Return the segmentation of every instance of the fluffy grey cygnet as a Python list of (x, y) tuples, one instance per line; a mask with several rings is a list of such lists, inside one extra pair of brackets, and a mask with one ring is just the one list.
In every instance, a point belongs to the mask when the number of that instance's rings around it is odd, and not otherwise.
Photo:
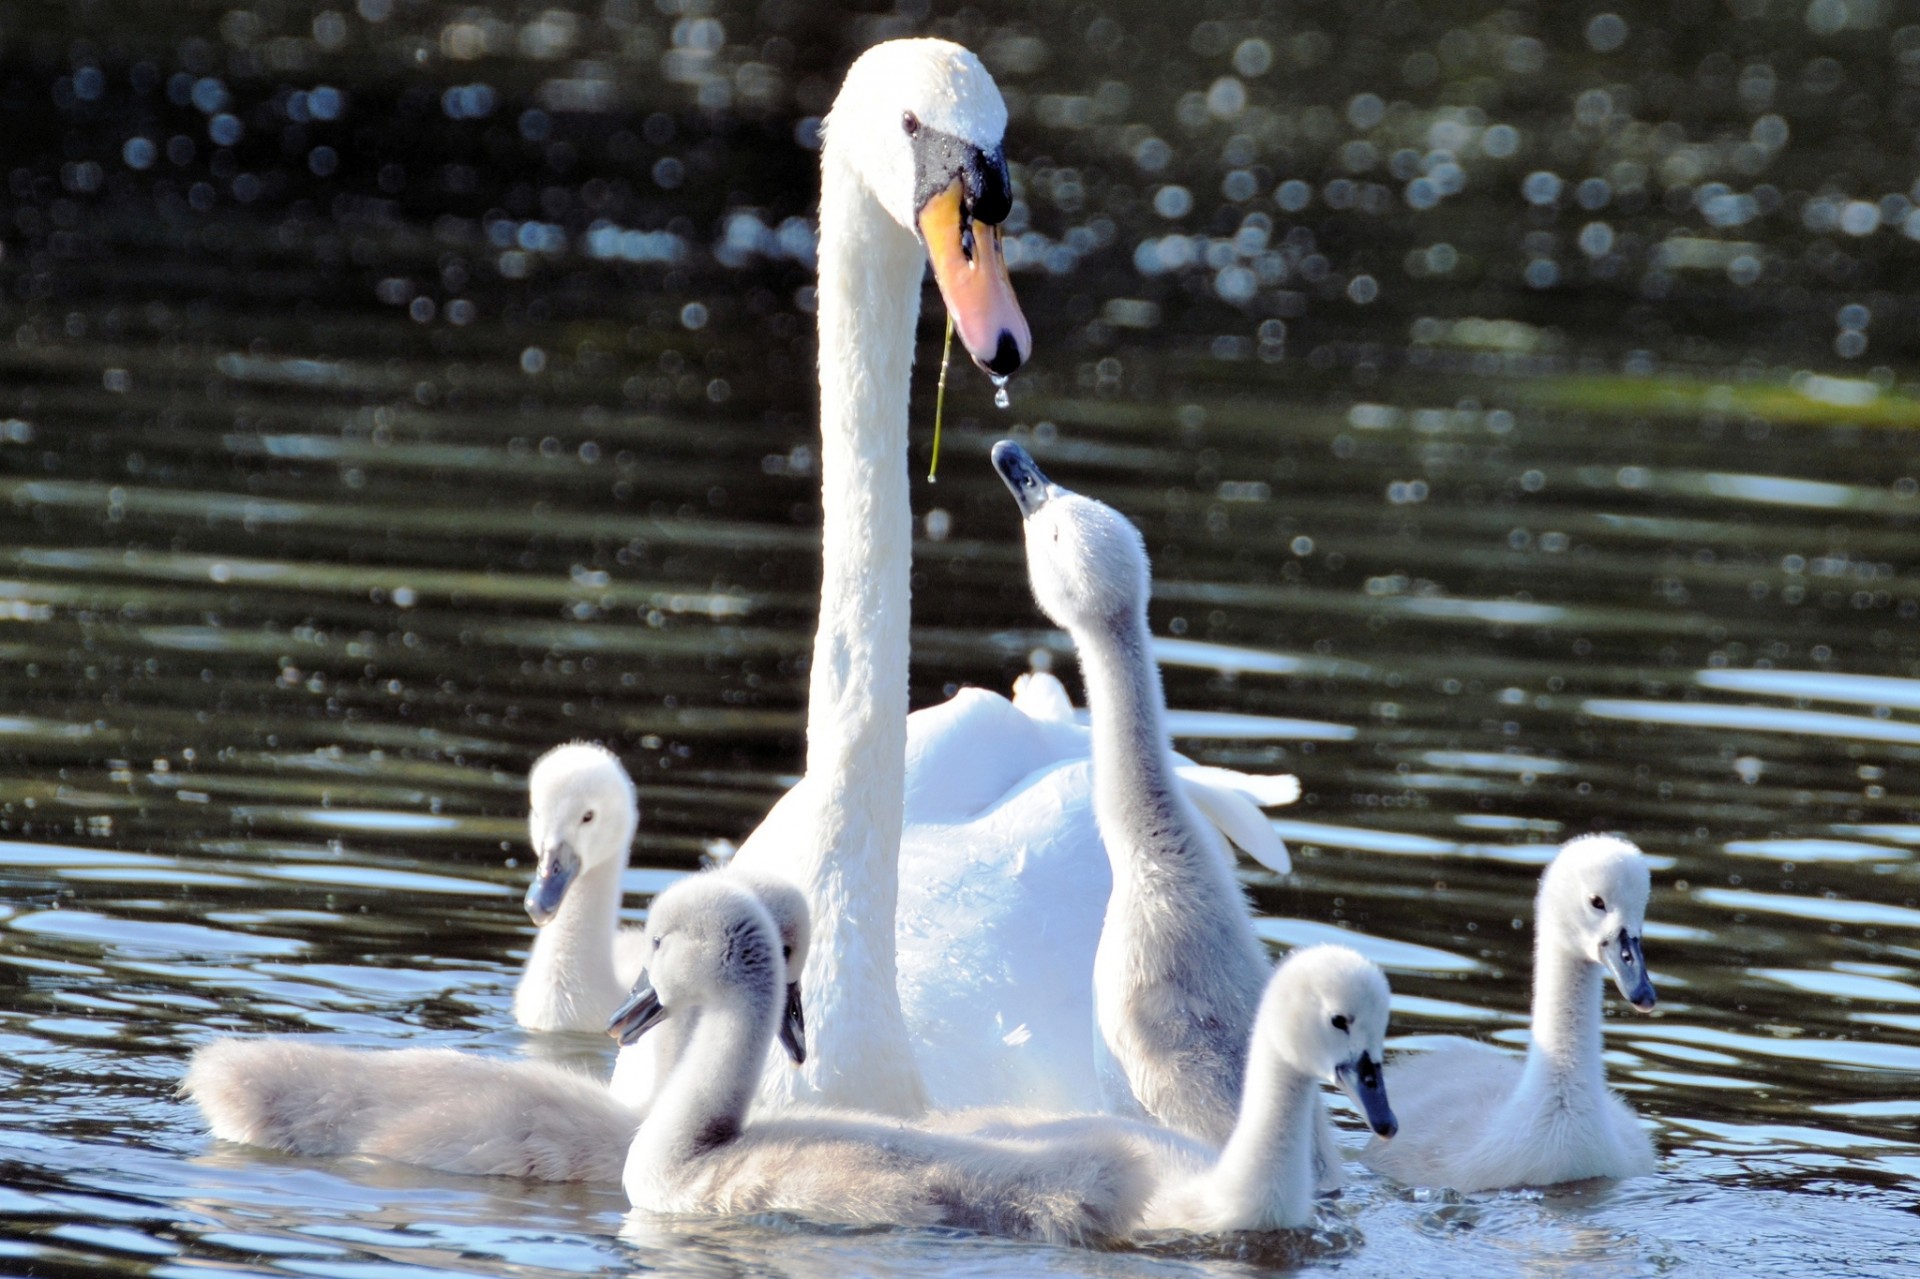
[(1646, 859), (1632, 843), (1614, 836), (1596, 835), (1569, 840), (1542, 875), (1536, 902), (1535, 965), (1530, 1046), (1524, 1060), (1481, 1043), (1466, 1040), (1394, 1059), (1395, 1093), (1405, 1132), (1391, 1143), (1371, 1143), (1360, 1157), (1370, 1168), (1404, 1183), (1468, 1191), (1646, 1174), (1656, 1166), (1653, 1145), (1628, 1105), (1605, 1085), (1601, 1024), (1603, 973), (1637, 1011), (1650, 1011), (1657, 1000), (1641, 946), (1651, 881)]
[(1379, 969), (1345, 947), (1313, 947), (1294, 953), (1271, 978), (1254, 1031), (1245, 1100), (1224, 1149), (1217, 1153), (1176, 1134), (1104, 1114), (1050, 1120), (958, 1114), (936, 1129), (848, 1111), (788, 1112), (746, 1119), (763, 1056), (778, 1022), (783, 969), (770, 920), (756, 901), (716, 875), (683, 882), (660, 896), (650, 918), (650, 987), (625, 1015), (636, 1034), (692, 1016), (695, 1027), (633, 1143), (623, 1179), (632, 1206), (648, 1213), (750, 1214), (784, 1212), (826, 1223), (954, 1227), (1057, 1243), (1109, 1242), (1150, 1230), (1267, 1230), (1308, 1225), (1313, 1219), (1315, 1135), (1322, 1081), (1344, 1088), (1383, 1136), (1396, 1128), (1378, 1065), (1390, 997)]
[[(1040, 609), (1071, 634), (1079, 657), (1091, 720), (1094, 808), (1114, 876), (1093, 970), (1100, 1035), (1140, 1106), (1157, 1121), (1217, 1147), (1235, 1125), (1253, 1023), (1272, 970), (1227, 850), (1214, 827), (1196, 813), (1177, 782), (1164, 723), (1164, 696), (1145, 617), (1151, 576), (1139, 531), (1112, 507), (1054, 485), (1017, 443), (1001, 440), (992, 450), (992, 461), (1022, 511), (1031, 586)], [(1315, 1135), (1323, 1189), (1342, 1183), (1339, 1149), (1323, 1111)]]
[(843, 1110), (788, 1110), (746, 1122), (767, 1049), (778, 1028), (786, 975), (772, 922), (759, 902), (718, 875), (679, 882), (657, 899), (649, 918), (649, 991), (627, 1014), (634, 1034), (690, 1018), (694, 1028), (633, 1141), (622, 1179), (634, 1208), (655, 1213), (790, 1213), (817, 1221), (875, 1225), (945, 1226), (1058, 1243), (1082, 1243), (1116, 1237), (1137, 1221), (1155, 1184), (1141, 1147), (1123, 1124), (1046, 1141), (987, 1139), (906, 1126), (900, 1120)]
[[(313, 1156), (372, 1155), (448, 1172), (566, 1181), (617, 1182), (645, 1106), (622, 1105), (601, 1081), (549, 1062), (493, 1058), (451, 1049), (356, 1049), (318, 1042), (318, 1036), (215, 1039), (195, 1052), (182, 1085), (219, 1139)], [(804, 898), (790, 884), (720, 871), (699, 878), (723, 879), (753, 894), (768, 911), (783, 951), (793, 956), (796, 975), (808, 948), (808, 924)], [(804, 1060), (804, 1033), (797, 987), (787, 988), (779, 1038), (792, 1061)], [(662, 1063), (671, 1066), (693, 1025), (690, 1019), (663, 1032), (656, 1047)]]

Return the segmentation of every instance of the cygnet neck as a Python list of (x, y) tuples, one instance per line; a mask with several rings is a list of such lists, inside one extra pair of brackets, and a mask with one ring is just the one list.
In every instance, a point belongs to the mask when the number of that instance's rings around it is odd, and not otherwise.
[(1315, 1186), (1314, 1159), (1319, 1086), (1314, 1078), (1257, 1046), (1250, 1056), (1239, 1115), (1210, 1178), (1222, 1210), (1243, 1229), (1310, 1221)]
[(624, 859), (610, 858), (583, 867), (567, 889), (554, 916), (536, 931), (528, 963), (529, 971), (541, 969), (579, 975), (580, 979), (616, 986), (612, 956), (621, 905), (620, 881)]
[(1530, 1048), (1527, 1057), (1524, 1088), (1548, 1090), (1559, 1095), (1604, 1088), (1602, 1017), (1602, 969), (1579, 954), (1556, 933), (1553, 918), (1542, 910), (1537, 920)]
[[(1164, 697), (1159, 670), (1151, 655), (1144, 600), (1138, 606), (1094, 624), (1079, 623), (1068, 626), (1079, 655), (1090, 719), (1096, 807), (1104, 827), (1116, 830), (1173, 831), (1185, 828), (1172, 806), (1179, 802), (1164, 724)], [(1203, 852), (1195, 840), (1163, 840), (1153, 850), (1156, 856)]]
[(655, 1096), (630, 1150), (628, 1166), (669, 1170), (735, 1137), (743, 1127), (773, 1035), (778, 995), (770, 982), (752, 988), (729, 991), (728, 996), (699, 1008), (682, 1051)]

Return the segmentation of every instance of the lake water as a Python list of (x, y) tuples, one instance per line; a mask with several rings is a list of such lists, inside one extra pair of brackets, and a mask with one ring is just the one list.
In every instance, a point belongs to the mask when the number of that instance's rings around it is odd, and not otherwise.
[[(0, 1151), (0, 1272), (385, 1277), (655, 1269), (674, 1274), (1900, 1274), (1920, 1265), (1920, 641), (1920, 413), (1910, 280), (1920, 249), (1909, 132), (1920, 111), (1920, 32), (1875, 3), (1623, 5), (1605, 13), (1314, 4), (971, 9), (842, 17), (793, 5), (611, 4), (495, 13), (412, 0), (180, 11), (22, 5), (0, 37), (9, 195), (0, 229)], [(943, 31), (982, 50), (1012, 102), (1017, 277), (1038, 350), (1001, 413), (984, 378), (956, 369), (939, 482), (916, 485), (914, 704), (1073, 659), (1028, 601), (1014, 509), (984, 459), (994, 437), (1022, 436), (1053, 475), (1137, 519), (1157, 566), (1153, 618), (1181, 749), (1211, 762), (1300, 775), (1303, 803), (1274, 813), (1296, 874), (1246, 877), (1274, 943), (1346, 939), (1388, 968), (1400, 1041), (1453, 1032), (1524, 1044), (1533, 882), (1556, 843), (1581, 830), (1623, 830), (1657, 859), (1646, 946), (1662, 1005), (1644, 1018), (1608, 999), (1609, 1075), (1658, 1132), (1661, 1172), (1632, 1182), (1486, 1195), (1409, 1194), (1362, 1173), (1312, 1236), (1082, 1253), (925, 1232), (844, 1232), (766, 1222), (625, 1224), (618, 1190), (528, 1185), (215, 1146), (174, 1088), (190, 1050), (217, 1034), (287, 1032), (606, 1063), (606, 1043), (520, 1033), (508, 997), (526, 943), (523, 773), (541, 749), (576, 735), (614, 744), (637, 776), (646, 813), (629, 907), (750, 829), (798, 769), (817, 554), (810, 304), (814, 121), (855, 48), (906, 31)], [(928, 452), (937, 311), (924, 321), (915, 466)]]

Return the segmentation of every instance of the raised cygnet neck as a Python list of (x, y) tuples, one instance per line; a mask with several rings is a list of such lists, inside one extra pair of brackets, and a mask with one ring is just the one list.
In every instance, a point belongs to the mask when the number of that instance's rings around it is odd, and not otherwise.
[(1240, 1113), (1209, 1180), (1222, 1213), (1245, 1228), (1310, 1220), (1315, 1187), (1314, 1158), (1319, 1087), (1315, 1080), (1267, 1050), (1250, 1053)]
[(1537, 910), (1532, 1009), (1531, 1039), (1521, 1090), (1545, 1090), (1561, 1096), (1605, 1088), (1601, 1004), (1603, 973), (1599, 966), (1580, 955), (1559, 936), (1551, 911)]
[[(894, 926), (905, 775), (911, 527), (906, 458), (909, 383), (925, 256), (917, 240), (886, 213), (840, 148), (842, 130), (829, 123), (823, 155), (818, 288), (823, 538), (821, 608), (809, 675), (807, 776), (818, 790), (819, 824), (813, 845), (793, 850), (792, 875), (808, 892), (816, 935), (802, 982), (819, 1008), (816, 1050), (801, 1072), (784, 1072), (776, 1087), (836, 1102), (906, 1114), (925, 1109), (925, 1092), (911, 1051), (897, 993)], [(858, 143), (860, 122), (847, 121), (848, 137)], [(834, 1006), (860, 1010), (859, 1016), (836, 1016)]]
[[(1143, 600), (1136, 607), (1093, 624), (1081, 622), (1068, 626), (1079, 654), (1089, 711), (1096, 808), (1104, 829), (1180, 834), (1191, 824), (1173, 809), (1180, 801), (1164, 726), (1164, 697), (1159, 669), (1153, 659)], [(1152, 850), (1155, 858), (1202, 855), (1208, 850), (1199, 841), (1177, 838), (1157, 840)], [(1109, 853), (1118, 858), (1123, 850), (1109, 842)]]

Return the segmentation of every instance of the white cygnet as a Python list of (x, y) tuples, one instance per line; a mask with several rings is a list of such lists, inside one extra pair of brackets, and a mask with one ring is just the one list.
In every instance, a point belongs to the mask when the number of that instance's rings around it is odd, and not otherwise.
[(1142, 1228), (1216, 1232), (1292, 1228), (1311, 1225), (1318, 1172), (1318, 1137), (1326, 1122), (1319, 1086), (1327, 1082), (1346, 1092), (1382, 1144), (1393, 1138), (1399, 1126), (1389, 1102), (1381, 1067), (1391, 994), (1380, 968), (1345, 946), (1319, 945), (1292, 952), (1277, 968), (1267, 986), (1253, 1032), (1244, 1093), (1236, 1123), (1217, 1161), (1201, 1173), (1166, 1178), (1146, 1210)]
[(1601, 1025), (1602, 977), (1609, 974), (1623, 998), (1643, 1013), (1654, 1007), (1656, 996), (1642, 952), (1642, 930), (1651, 883), (1646, 860), (1634, 845), (1616, 836), (1596, 835), (1569, 840), (1542, 875), (1537, 898), (1531, 1043), (1524, 1060), (1480, 1043), (1464, 1041), (1394, 1059), (1395, 1093), (1404, 1133), (1390, 1144), (1371, 1143), (1360, 1157), (1368, 1167), (1404, 1183), (1468, 1191), (1646, 1174), (1656, 1165), (1652, 1143), (1627, 1104), (1605, 1086)]
[[(993, 447), (992, 461), (1022, 511), (1030, 579), (1038, 606), (1073, 637), (1085, 682), (1092, 729), (1093, 786), (1097, 821), (1111, 864), (1113, 883), (1099, 940), (1093, 978), (1099, 1032), (1137, 1105), (1158, 1122), (1217, 1147), (1235, 1127), (1253, 1022), (1272, 970), (1227, 848), (1214, 826), (1196, 812), (1178, 781), (1164, 724), (1164, 697), (1147, 624), (1150, 571), (1140, 532), (1112, 507), (1052, 484), (1020, 445), (1003, 440)], [(1342, 1180), (1339, 1150), (1324, 1114), (1315, 1128), (1323, 1188), (1337, 1188)]]
[(621, 880), (638, 826), (639, 810), (633, 782), (613, 753), (596, 744), (575, 741), (545, 752), (529, 772), (529, 834), (538, 865), (524, 902), (537, 930), (514, 1000), (515, 1019), (526, 1029), (601, 1032), (643, 967), (642, 929), (620, 930)]
[(779, 1022), (783, 971), (770, 919), (755, 900), (716, 875), (677, 884), (657, 900), (649, 921), (649, 984), (622, 1014), (626, 1029), (635, 1035), (686, 1017), (696, 1023), (630, 1149), (623, 1180), (633, 1207), (651, 1213), (747, 1214), (785, 1212), (820, 1222), (961, 1228), (1057, 1243), (1096, 1243), (1155, 1229), (1277, 1229), (1311, 1222), (1319, 1081), (1346, 1088), (1382, 1135), (1395, 1129), (1377, 1062), (1386, 1026), (1387, 989), (1378, 969), (1343, 947), (1316, 947), (1296, 953), (1275, 975), (1261, 1010), (1242, 1118), (1219, 1155), (1178, 1135), (1107, 1115), (1072, 1116), (1044, 1122), (958, 1113), (939, 1130), (848, 1111), (788, 1112), (747, 1120), (763, 1056)]

